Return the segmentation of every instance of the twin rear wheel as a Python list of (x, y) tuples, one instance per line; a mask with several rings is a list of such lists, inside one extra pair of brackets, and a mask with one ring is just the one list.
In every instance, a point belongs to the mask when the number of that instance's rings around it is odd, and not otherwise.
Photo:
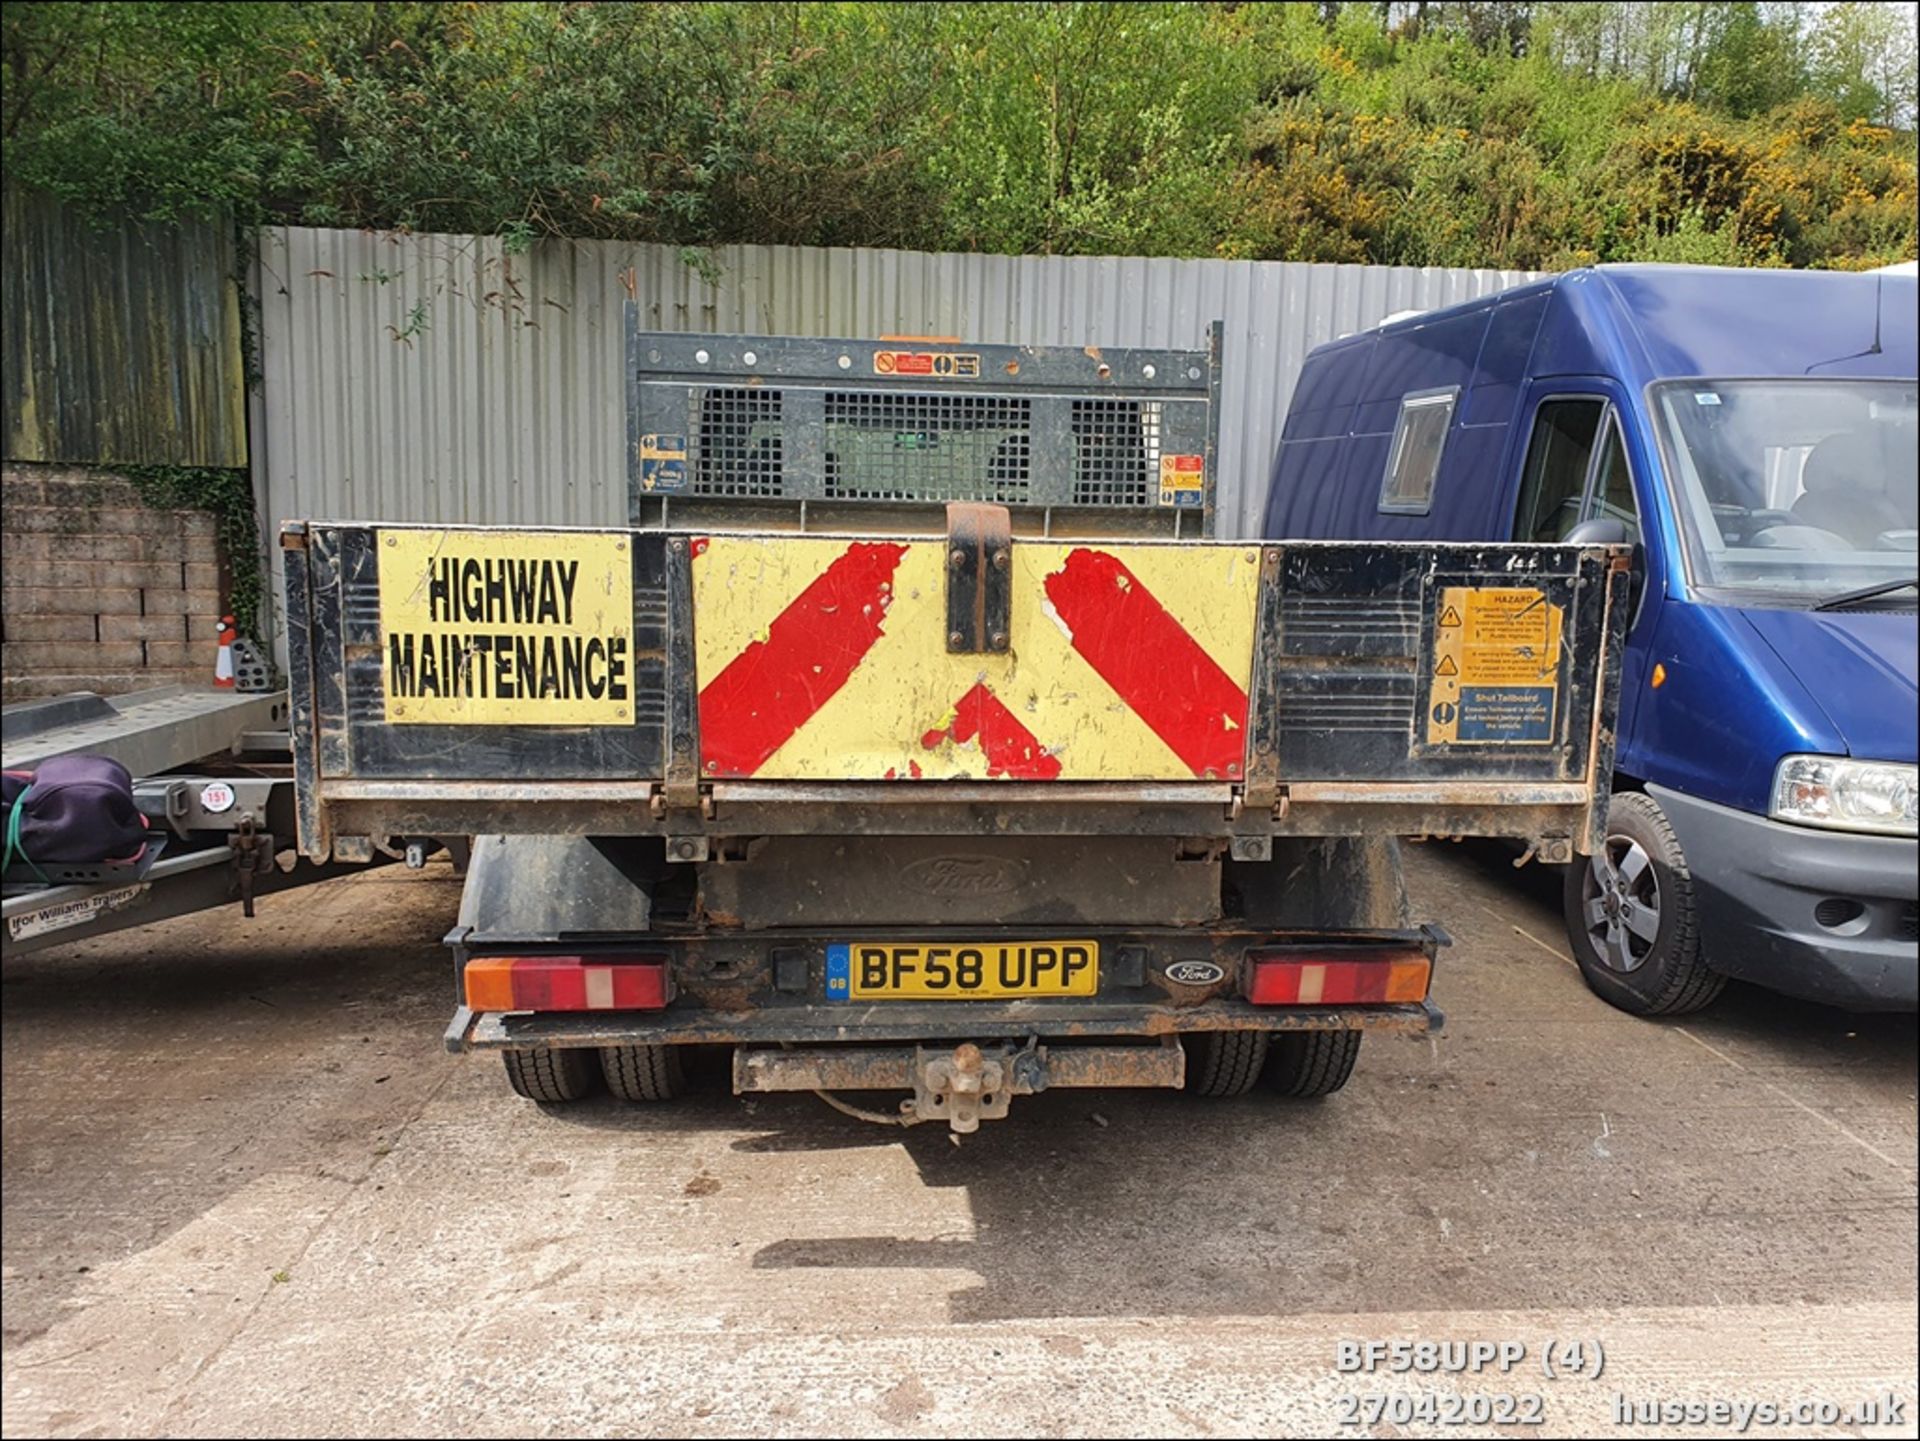
[(1281, 1032), (1239, 1031), (1202, 1033), (1187, 1038), (1187, 1093), (1209, 1097), (1228, 1097), (1248, 1094), (1263, 1078), (1269, 1090), (1291, 1098), (1318, 1098), (1334, 1093), (1348, 1083), (1364, 1033), (1356, 1030)]
[[(1346, 1084), (1358, 1055), (1362, 1032), (1342, 1030), (1270, 1033), (1249, 1031), (1205, 1033), (1188, 1037), (1187, 1092), (1219, 1098), (1247, 1094), (1262, 1078), (1270, 1090), (1288, 1097), (1311, 1098), (1332, 1094)], [(543, 1104), (579, 1100), (604, 1084), (615, 1096), (628, 1101), (666, 1101), (683, 1094), (686, 1084), (679, 1047), (660, 1045), (635, 1045), (618, 1047), (509, 1050), (501, 1053), (511, 1087), (521, 1096)]]
[(521, 1096), (538, 1102), (557, 1103), (581, 1099), (604, 1083), (615, 1096), (629, 1101), (662, 1101), (676, 1098), (686, 1087), (679, 1048), (661, 1045), (632, 1045), (594, 1049), (578, 1048), (503, 1051), (502, 1056), (511, 1087)]

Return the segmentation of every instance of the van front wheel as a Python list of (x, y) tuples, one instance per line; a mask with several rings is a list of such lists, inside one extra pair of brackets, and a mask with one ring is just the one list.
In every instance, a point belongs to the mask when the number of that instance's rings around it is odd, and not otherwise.
[(1643, 793), (1619, 793), (1611, 798), (1605, 843), (1595, 854), (1568, 867), (1564, 891), (1564, 915), (1573, 954), (1591, 990), (1616, 1007), (1638, 1015), (1677, 1015), (1701, 1009), (1721, 994), (1726, 978), (1709, 967), (1700, 945), (1691, 873), (1678, 841), (1658, 803)]

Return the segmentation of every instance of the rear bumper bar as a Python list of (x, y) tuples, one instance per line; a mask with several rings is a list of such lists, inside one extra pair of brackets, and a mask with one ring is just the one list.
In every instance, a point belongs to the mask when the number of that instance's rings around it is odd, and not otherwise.
[[(1065, 1088), (1181, 1088), (1185, 1080), (1185, 1052), (1174, 1037), (1162, 1037), (1159, 1043), (1112, 1044), (1054, 1048), (1031, 1045), (1020, 1051), (1002, 1047), (996, 1054), (1007, 1094), (1024, 1095)], [(783, 1049), (741, 1048), (735, 1050), (733, 1061), (733, 1091), (737, 1093), (914, 1089), (926, 1066), (926, 1053), (918, 1047)]]
[[(829, 994), (828, 951), (838, 942), (888, 941), (951, 944), (963, 928), (887, 926), (879, 937), (848, 927), (829, 933), (804, 930), (517, 936), (462, 927), (449, 934), (462, 1004), (445, 1036), (449, 1050), (591, 1047), (648, 1044), (806, 1045), (811, 1044), (931, 1044), (1024, 1039), (1159, 1038), (1188, 1032), (1387, 1029), (1422, 1032), (1438, 1027), (1440, 1014), (1425, 1002), (1359, 1004), (1314, 996), (1304, 1005), (1254, 1005), (1244, 999), (1243, 980), (1250, 951), (1310, 951), (1316, 958), (1366, 960), (1420, 951), (1432, 962), (1451, 939), (1438, 925), (1410, 929), (1294, 931), (1178, 927), (1115, 929), (1088, 926), (1078, 938), (1099, 946), (1098, 992), (1089, 996), (979, 999), (835, 999)], [(594, 958), (595, 954), (653, 957), (667, 967), (669, 1002), (661, 1009), (478, 1010), (464, 980), (467, 963), (489, 956)], [(1058, 939), (1059, 928), (977, 927), (962, 937), (971, 942), (990, 929), (998, 941)]]
[(955, 1003), (888, 1002), (862, 1006), (783, 1007), (759, 1012), (617, 1012), (545, 1014), (456, 1011), (444, 1037), (449, 1051), (671, 1044), (779, 1045), (784, 1044), (905, 1044), (1039, 1037), (1047, 1040), (1159, 1037), (1217, 1031), (1375, 1030), (1420, 1033), (1440, 1030), (1445, 1017), (1430, 1003), (1343, 1007), (1254, 1007), (1242, 1001), (1222, 999), (1193, 1005), (1053, 1002)]

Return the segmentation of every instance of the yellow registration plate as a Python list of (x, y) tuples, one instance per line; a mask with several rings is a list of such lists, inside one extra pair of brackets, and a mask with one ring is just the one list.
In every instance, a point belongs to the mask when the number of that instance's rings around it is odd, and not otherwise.
[(1092, 996), (1097, 992), (1099, 946), (1093, 941), (1051, 940), (986, 943), (912, 943), (862, 942), (828, 946), (826, 984), (828, 1000), (960, 1000)]

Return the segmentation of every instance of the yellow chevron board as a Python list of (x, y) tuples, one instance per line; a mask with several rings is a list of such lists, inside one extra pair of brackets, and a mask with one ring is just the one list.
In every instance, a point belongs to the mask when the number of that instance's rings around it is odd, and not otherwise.
[(851, 540), (844, 537), (716, 535), (692, 541), (702, 764), (706, 776), (804, 780), (942, 779), (1227, 781), (1241, 774), (1259, 579), (1259, 551), (1241, 544), (1019, 541), (1013, 545), (1010, 644), (1005, 654), (950, 654), (946, 642), (946, 548), (943, 539)]

